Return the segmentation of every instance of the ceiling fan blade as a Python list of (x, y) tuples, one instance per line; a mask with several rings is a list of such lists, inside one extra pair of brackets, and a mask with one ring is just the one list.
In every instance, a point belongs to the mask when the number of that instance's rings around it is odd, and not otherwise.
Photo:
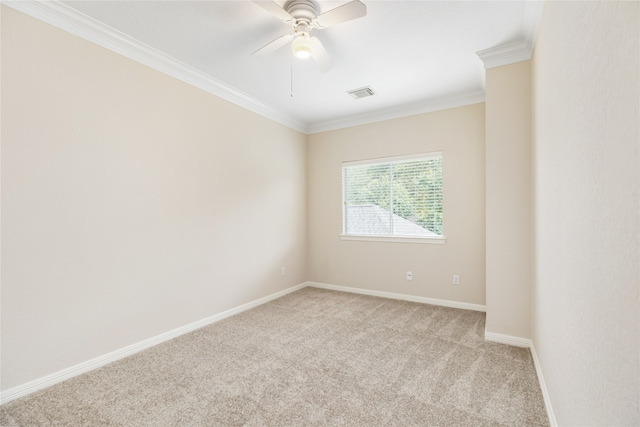
[(366, 6), (358, 0), (354, 0), (350, 2), (321, 14), (316, 18), (316, 22), (321, 28), (325, 28), (337, 24), (362, 17), (366, 16)]
[(328, 53), (320, 41), (317, 37), (310, 37), (311, 49), (311, 55), (314, 60), (322, 72), (326, 72), (333, 68), (333, 62)]
[(265, 1), (251, 0), (256, 4), (264, 9), (273, 15), (280, 20), (287, 22), (293, 19), (291, 15), (275, 3), (272, 1)]
[(284, 35), (272, 41), (266, 45), (252, 53), (252, 56), (258, 57), (262, 57), (272, 53), (289, 43), (293, 37), (292, 35)]

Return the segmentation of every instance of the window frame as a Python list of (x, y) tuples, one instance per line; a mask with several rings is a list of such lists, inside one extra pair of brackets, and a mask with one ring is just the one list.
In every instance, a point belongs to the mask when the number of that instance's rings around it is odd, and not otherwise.
[[(440, 158), (442, 161), (442, 173), (444, 182), (444, 160), (442, 151), (435, 151), (433, 152), (415, 154), (350, 161), (343, 161), (341, 167), (341, 179), (342, 191), (341, 197), (342, 201), (341, 218), (341, 231), (340, 236), (341, 240), (352, 241), (375, 241), (382, 242), (411, 243), (444, 244), (446, 240), (444, 226), (444, 216), (443, 214), (442, 235), (437, 237), (415, 236), (371, 235), (345, 233), (346, 223), (345, 218), (346, 196), (344, 174), (345, 168), (370, 165), (379, 164), (386, 164), (401, 163), (413, 160), (425, 160), (431, 158)], [(443, 195), (443, 212), (444, 210), (444, 193)]]

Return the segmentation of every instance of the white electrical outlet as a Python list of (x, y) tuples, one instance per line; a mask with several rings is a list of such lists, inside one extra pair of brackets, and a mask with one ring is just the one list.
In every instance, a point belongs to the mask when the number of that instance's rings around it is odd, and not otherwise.
[(406, 275), (406, 279), (408, 280), (412, 280), (413, 276), (412, 277), (412, 273), (411, 271), (407, 271)]
[(285, 267), (281, 267), (281, 276), (285, 276), (286, 272), (286, 271)]
[(453, 279), (452, 283), (455, 285), (459, 285), (460, 283), (460, 279), (459, 275), (453, 275)]

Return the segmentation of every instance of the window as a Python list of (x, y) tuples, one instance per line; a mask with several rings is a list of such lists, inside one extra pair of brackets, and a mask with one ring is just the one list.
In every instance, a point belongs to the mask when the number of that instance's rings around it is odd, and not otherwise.
[(352, 239), (405, 241), (419, 241), (435, 243), (443, 243), (442, 198), (442, 154), (439, 152), (426, 154), (343, 163), (342, 173), (343, 193), (343, 238)]

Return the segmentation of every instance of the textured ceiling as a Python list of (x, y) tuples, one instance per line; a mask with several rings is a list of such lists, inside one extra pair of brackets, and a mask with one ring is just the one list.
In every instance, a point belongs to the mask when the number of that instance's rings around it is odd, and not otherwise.
[[(484, 91), (484, 67), (476, 51), (533, 38), (530, 1), (380, 1), (362, 0), (368, 9), (365, 17), (313, 32), (322, 42), (336, 65), (327, 73), (320, 72), (313, 61), (293, 58), (288, 45), (265, 58), (252, 57), (251, 53), (277, 37), (291, 32), (291, 27), (248, 0), (228, 1), (99, 1), (63, 2), (68, 6), (105, 24), (202, 72), (234, 90), (310, 128), (330, 127), (331, 123), (347, 123), (349, 118), (384, 117), (452, 98), (481, 97)], [(372, 97), (355, 100), (345, 91), (369, 85), (377, 93)], [(324, 12), (347, 2), (319, 1), (320, 13)]]

